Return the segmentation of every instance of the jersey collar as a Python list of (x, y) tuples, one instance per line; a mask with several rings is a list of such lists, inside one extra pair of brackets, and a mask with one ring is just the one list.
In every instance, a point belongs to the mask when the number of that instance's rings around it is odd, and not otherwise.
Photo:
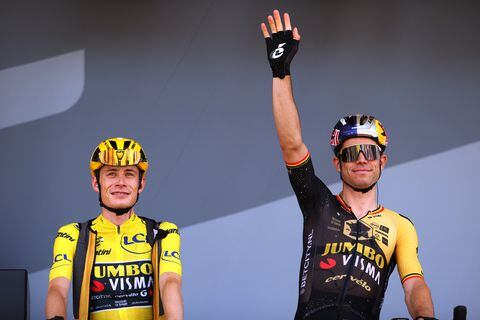
[(116, 225), (107, 219), (101, 214), (98, 215), (96, 219), (92, 222), (92, 229), (96, 230), (100, 229), (105, 230), (118, 230), (119, 228), (123, 229), (127, 228), (135, 222), (138, 218), (138, 216), (134, 213), (136, 212), (132, 212), (128, 220), (127, 220), (122, 224), (119, 226)]
[[(343, 199), (340, 195), (336, 195), (337, 201), (339, 202), (343, 209), (347, 211), (348, 212), (353, 214), (353, 212), (351, 208)], [(369, 215), (373, 215), (379, 213), (384, 210), (384, 207), (380, 205), (379, 204), (377, 208), (373, 210), (368, 212), (365, 216)]]

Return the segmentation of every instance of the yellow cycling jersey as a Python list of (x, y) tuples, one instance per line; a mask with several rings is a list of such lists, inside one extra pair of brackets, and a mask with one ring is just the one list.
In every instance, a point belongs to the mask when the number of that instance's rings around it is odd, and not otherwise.
[[(91, 222), (91, 230), (96, 232), (96, 240), (93, 267), (91, 272), (88, 310), (90, 319), (94, 320), (115, 319), (153, 319), (152, 303), (154, 292), (154, 272), (152, 264), (152, 245), (147, 242), (147, 233), (145, 221), (133, 212), (128, 220), (119, 227), (100, 215)], [(49, 280), (59, 277), (65, 277), (71, 281), (77, 241), (79, 236), (79, 223), (73, 223), (61, 227), (57, 234), (54, 245), (53, 263), (50, 272)], [(168, 222), (161, 222), (158, 229), (165, 231), (166, 235), (161, 242), (161, 255), (159, 261), (159, 274), (173, 272), (181, 276), (182, 270), (180, 255), (180, 238), (176, 224)]]

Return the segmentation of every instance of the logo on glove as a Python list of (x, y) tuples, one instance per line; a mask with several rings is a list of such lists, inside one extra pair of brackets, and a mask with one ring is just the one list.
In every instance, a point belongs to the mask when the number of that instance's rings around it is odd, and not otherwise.
[(283, 46), (287, 44), (285, 43), (280, 43), (276, 49), (272, 52), (270, 58), (272, 59), (276, 59), (282, 56), (284, 52)]

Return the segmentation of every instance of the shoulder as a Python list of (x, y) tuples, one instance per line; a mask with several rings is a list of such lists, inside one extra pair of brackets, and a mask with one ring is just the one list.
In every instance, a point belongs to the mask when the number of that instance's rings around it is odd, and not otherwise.
[(397, 240), (397, 244), (407, 242), (414, 242), (418, 241), (416, 229), (411, 219), (404, 215), (394, 211), (386, 209), (386, 211), (392, 218), (395, 222), (397, 235), (396, 236)]
[(155, 220), (145, 217), (139, 216), (140, 220), (144, 223), (147, 224), (147, 228), (148, 230), (148, 225), (150, 222), (152, 227), (165, 232), (168, 234), (173, 233), (179, 234), (178, 227), (177, 225), (171, 222), (167, 221), (162, 221), (156, 222)]
[(80, 228), (79, 223), (69, 223), (71, 224), (64, 225), (59, 228), (56, 237), (56, 239), (65, 239), (65, 240), (73, 242), (77, 240), (79, 233)]
[(407, 216), (392, 210), (385, 208), (384, 207), (384, 212), (392, 217), (396, 221), (398, 225), (405, 225), (409, 226), (414, 227), (414, 224), (412, 220), (408, 217)]
[(70, 223), (62, 226), (59, 228), (59, 232), (60, 230), (69, 231), (74, 231), (76, 230), (78, 232), (80, 228), (80, 223), (76, 222), (72, 223)]
[(177, 225), (171, 222), (165, 221), (159, 223), (159, 227), (157, 227), (161, 230), (167, 231), (169, 233), (179, 233)]
[(155, 226), (157, 226), (157, 229), (164, 230), (164, 231), (173, 230), (178, 230), (178, 229), (177, 225), (171, 222), (167, 221), (158, 221), (158, 222), (150, 218), (142, 216), (138, 216), (142, 222), (142, 223), (146, 224), (147, 223), (151, 223)]

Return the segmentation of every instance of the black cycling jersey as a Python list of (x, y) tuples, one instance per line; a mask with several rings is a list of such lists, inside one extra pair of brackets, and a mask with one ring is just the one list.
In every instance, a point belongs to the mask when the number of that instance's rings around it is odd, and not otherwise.
[(417, 257), (417, 236), (412, 223), (406, 218), (381, 206), (358, 220), (351, 210), (339, 196), (333, 195), (323, 182), (315, 176), (313, 165), (309, 155), (301, 162), (287, 166), (291, 184), (294, 190), (304, 218), (303, 249), (299, 278), (299, 298), (295, 320), (334, 319), (363, 320), (378, 319), (389, 277), (397, 263), (402, 282), (412, 277), (422, 277), (422, 270)]

